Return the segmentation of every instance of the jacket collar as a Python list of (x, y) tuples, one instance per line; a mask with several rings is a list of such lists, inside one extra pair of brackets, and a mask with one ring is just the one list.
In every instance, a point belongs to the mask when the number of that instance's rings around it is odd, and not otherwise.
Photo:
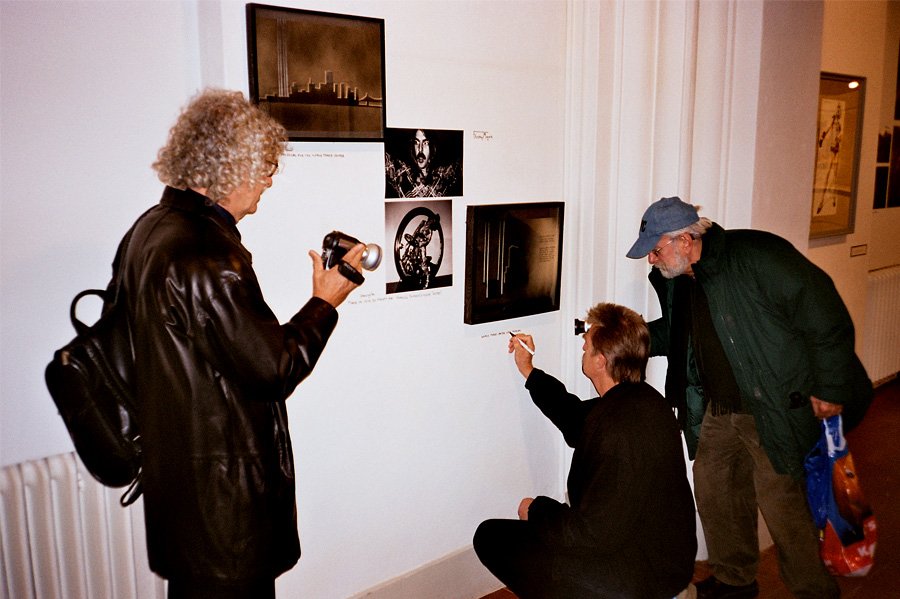
[(165, 206), (204, 214), (209, 214), (214, 213), (213, 207), (213, 202), (208, 198), (190, 189), (180, 190), (167, 185), (163, 193), (160, 203)]
[(725, 236), (725, 231), (721, 226), (716, 223), (712, 223), (712, 225), (702, 237), (702, 243), (701, 258), (692, 267), (693, 273), (707, 274), (715, 271), (717, 267), (724, 258), (726, 241)]
[(216, 210), (214, 203), (207, 197), (190, 189), (180, 190), (170, 186), (166, 186), (159, 204), (168, 207), (194, 213), (211, 218), (218, 224), (236, 236), (239, 241), (241, 237), (235, 222), (230, 222)]

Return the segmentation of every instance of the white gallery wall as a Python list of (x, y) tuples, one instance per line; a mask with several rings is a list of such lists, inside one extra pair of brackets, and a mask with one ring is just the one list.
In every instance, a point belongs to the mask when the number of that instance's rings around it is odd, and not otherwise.
[(0, 453), (3, 465), (71, 449), (43, 382), (43, 366), (54, 347), (74, 336), (67, 307), (75, 292), (88, 287), (103, 287), (109, 278), (111, 259), (120, 238), (134, 220), (162, 190), (150, 166), (180, 106), (197, 85), (196, 36), (180, 3), (3, 2), (0, 7), (2, 61), (0, 75), (0, 121), (2, 200), (0, 227), (2, 290), (2, 384)]

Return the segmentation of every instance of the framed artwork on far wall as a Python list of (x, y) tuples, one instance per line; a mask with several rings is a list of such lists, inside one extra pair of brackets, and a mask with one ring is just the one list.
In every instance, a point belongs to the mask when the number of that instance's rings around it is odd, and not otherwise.
[(284, 125), (291, 141), (382, 141), (386, 123), (385, 100), (384, 20), (248, 3), (246, 8), (250, 99)]
[(812, 193), (810, 235), (811, 239), (848, 234), (854, 231), (865, 87), (865, 78), (829, 73), (821, 73), (820, 81), (817, 124), (815, 173)]
[(471, 325), (543, 313), (558, 310), (560, 306), (560, 293), (563, 231), (563, 202), (475, 205), (467, 207), (464, 323)]

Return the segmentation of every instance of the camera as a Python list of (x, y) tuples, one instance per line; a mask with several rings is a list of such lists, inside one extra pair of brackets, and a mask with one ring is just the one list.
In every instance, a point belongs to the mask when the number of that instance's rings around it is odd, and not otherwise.
[(574, 334), (577, 336), (583, 335), (588, 330), (589, 330), (591, 325), (585, 323), (585, 321), (576, 318), (574, 321)]
[[(361, 242), (355, 238), (338, 231), (333, 231), (324, 237), (322, 258), (324, 267), (328, 270), (339, 263), (347, 252)], [(365, 249), (362, 254), (361, 265), (365, 270), (373, 271), (379, 266), (382, 256), (382, 251), (379, 245), (373, 244), (367, 244)]]

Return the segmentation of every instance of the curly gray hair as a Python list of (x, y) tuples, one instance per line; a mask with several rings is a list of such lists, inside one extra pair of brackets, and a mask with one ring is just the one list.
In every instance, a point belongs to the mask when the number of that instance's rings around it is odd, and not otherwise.
[(207, 89), (194, 97), (184, 109), (170, 131), (167, 144), (158, 151), (157, 161), (152, 165), (163, 183), (179, 189), (205, 189), (210, 200), (217, 203), (242, 183), (260, 184), (271, 175), (285, 149), (286, 134), (283, 126), (263, 111), (246, 100), (241, 92), (213, 89)]

